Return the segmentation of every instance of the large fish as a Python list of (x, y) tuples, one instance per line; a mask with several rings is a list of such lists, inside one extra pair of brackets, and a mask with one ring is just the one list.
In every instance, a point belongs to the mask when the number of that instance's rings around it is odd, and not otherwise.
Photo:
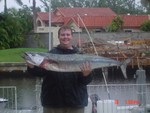
[(47, 70), (49, 70), (61, 72), (77, 72), (81, 71), (80, 66), (81, 64), (85, 62), (89, 62), (91, 64), (91, 68), (94, 69), (107, 67), (120, 66), (120, 67), (125, 78), (127, 78), (126, 71), (127, 64), (130, 62), (130, 59), (124, 60), (126, 61), (121, 62), (108, 58), (100, 56), (85, 54), (56, 54), (41, 52), (25, 52), (24, 58), (26, 61), (27, 62), (32, 64), (36, 66), (38, 66)]

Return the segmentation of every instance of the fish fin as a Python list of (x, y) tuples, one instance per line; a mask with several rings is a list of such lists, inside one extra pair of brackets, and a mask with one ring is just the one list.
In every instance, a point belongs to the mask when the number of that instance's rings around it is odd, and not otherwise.
[(127, 79), (127, 76), (126, 71), (127, 65), (131, 60), (131, 58), (129, 58), (124, 61), (122, 63), (120, 67), (122, 72), (125, 79)]

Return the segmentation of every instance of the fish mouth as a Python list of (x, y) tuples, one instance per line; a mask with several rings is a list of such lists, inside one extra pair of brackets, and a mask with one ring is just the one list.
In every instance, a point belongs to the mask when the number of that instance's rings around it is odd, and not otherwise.
[(25, 52), (21, 55), (21, 56), (25, 61), (29, 63), (34, 64), (34, 61), (33, 63), (29, 55)]
[(29, 54), (26, 52), (24, 52), (22, 56), (22, 58), (27, 59), (25, 58), (29, 57)]
[(21, 56), (22, 58), (26, 60), (26, 59), (28, 56), (28, 55), (25, 51)]
[(28, 55), (25, 51), (24, 54), (28, 56)]
[(22, 56), (21, 57), (26, 60), (29, 60), (30, 58), (29, 54), (25, 52), (24, 52)]

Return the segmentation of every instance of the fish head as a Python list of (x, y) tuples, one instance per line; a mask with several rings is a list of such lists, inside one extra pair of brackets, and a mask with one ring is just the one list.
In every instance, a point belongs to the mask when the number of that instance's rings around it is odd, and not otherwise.
[(25, 52), (24, 55), (24, 57), (23, 57), (26, 61), (27, 62), (33, 65), (38, 66), (38, 67), (43, 68), (47, 70), (54, 70), (58, 68), (59, 68), (59, 64), (58, 61), (56, 61), (52, 59), (49, 58), (43, 54), (39, 54), (35, 52)]
[(44, 56), (42, 56), (38, 54), (34, 53), (32, 53), (28, 52), (30, 53), (26, 52), (24, 54), (24, 58), (27, 62), (37, 66), (40, 66), (44, 60), (45, 59)]

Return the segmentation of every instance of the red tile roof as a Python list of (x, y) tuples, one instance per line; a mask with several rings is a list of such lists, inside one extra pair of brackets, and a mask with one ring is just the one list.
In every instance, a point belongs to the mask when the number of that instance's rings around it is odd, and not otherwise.
[[(116, 15), (110, 8), (58, 8), (53, 12), (51, 14), (51, 20), (52, 24), (66, 24), (66, 25), (72, 22), (76, 23), (76, 25), (80, 24), (79, 25), (81, 28), (84, 27), (84, 26), (79, 17), (81, 17), (83, 22), (84, 22), (85, 26), (89, 28), (96, 28), (105, 27), (111, 23), (113, 19)], [(145, 21), (149, 19), (148, 16), (149, 15), (121, 15), (122, 18), (124, 22), (123, 28), (139, 28), (141, 24)], [(49, 13), (44, 12), (40, 12), (36, 15), (43, 21), (48, 21), (49, 17)], [(59, 13), (61, 15), (55, 15)], [(76, 15), (79, 14), (79, 16)]]
[[(53, 11), (51, 14), (51, 22), (54, 23), (64, 23), (64, 21), (62, 16), (58, 16), (54, 15)], [(42, 21), (49, 21), (49, 13), (47, 12), (38, 12), (37, 15)]]
[(52, 23), (64, 23), (64, 20), (62, 16), (53, 16), (51, 20)]
[(75, 23), (77, 24), (75, 25), (79, 25), (81, 28), (85, 26), (84, 25), (85, 23), (86, 27), (91, 28), (99, 28), (108, 26), (112, 21), (113, 20), (115, 16), (94, 16), (96, 17), (90, 16), (84, 16), (80, 18), (78, 17), (73, 17), (70, 22), (73, 21)]
[(49, 17), (48, 13), (46, 12), (39, 12), (37, 13), (37, 17), (38, 17), (43, 21), (48, 21)]
[(148, 15), (123, 15), (121, 16), (124, 21), (124, 23), (123, 27), (126, 28), (130, 28), (128, 27), (133, 28), (140, 27), (141, 24), (146, 21), (149, 20)]

